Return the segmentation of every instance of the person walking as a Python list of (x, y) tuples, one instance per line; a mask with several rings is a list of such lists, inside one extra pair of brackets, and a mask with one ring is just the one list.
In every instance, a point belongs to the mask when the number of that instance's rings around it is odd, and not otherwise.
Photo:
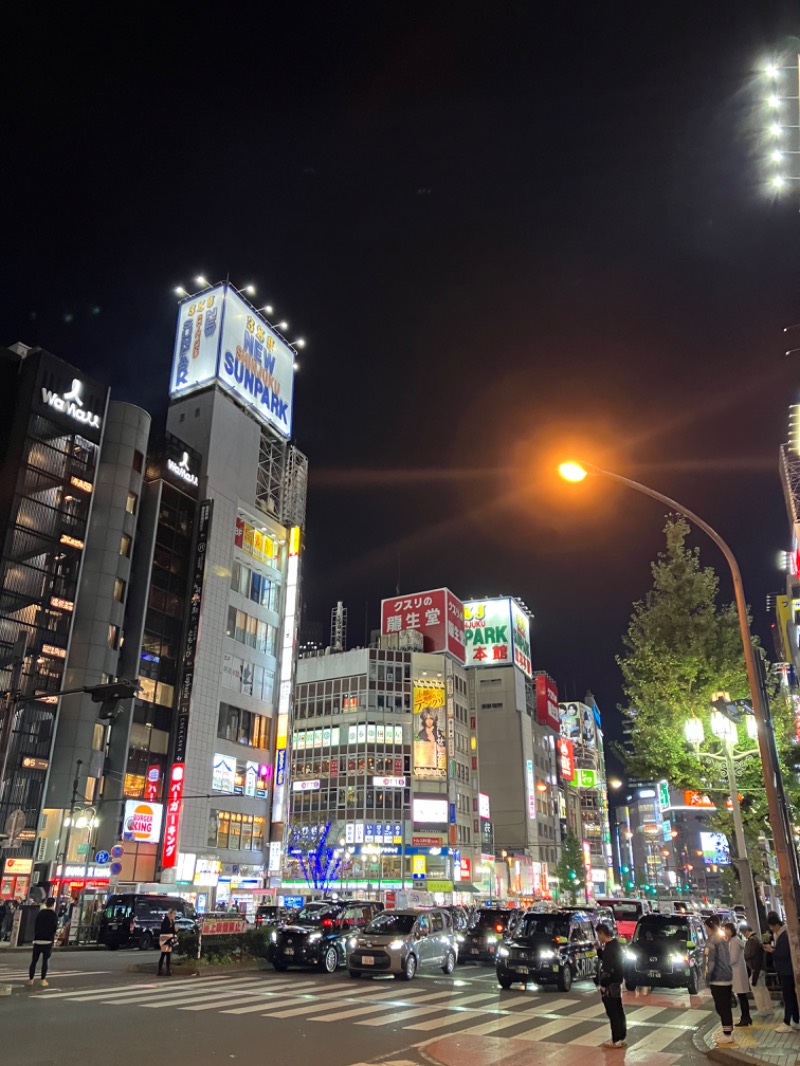
[(741, 1014), (740, 1019), (734, 1027), (745, 1027), (752, 1026), (749, 1003), (750, 982), (745, 957), (745, 947), (733, 922), (725, 922), (722, 928), (724, 933), (727, 938), (733, 978), (732, 990), (738, 1001)]
[(773, 937), (773, 944), (764, 946), (764, 950), (772, 955), (775, 971), (780, 983), (784, 1007), (784, 1022), (776, 1027), (777, 1032), (789, 1032), (800, 1027), (800, 1013), (796, 993), (794, 976), (787, 932), (778, 914), (773, 911), (768, 914), (767, 923)]
[(717, 1043), (730, 1044), (734, 1042), (733, 1031), (732, 996), (733, 975), (728, 942), (720, 927), (719, 917), (712, 915), (704, 920), (708, 936), (706, 947), (706, 982), (711, 992), (716, 1012), (720, 1018), (722, 1033), (717, 1039)]
[(42, 958), (41, 971), (41, 987), (48, 987), (47, 976), (49, 961), (53, 949), (57, 927), (57, 916), (55, 912), (55, 901), (54, 897), (48, 897), (35, 919), (32, 959), (29, 970), (29, 979), (25, 985), (33, 987), (38, 960)]
[(624, 977), (623, 949), (607, 924), (601, 921), (596, 928), (597, 938), (601, 946), (600, 957), (600, 967), (598, 983), (604, 1007), (611, 1026), (611, 1039), (602, 1046), (609, 1048), (624, 1048), (626, 1044), (627, 1027), (622, 999), (622, 984)]
[(177, 941), (177, 931), (175, 923), (176, 912), (175, 908), (170, 908), (162, 921), (159, 938), (160, 956), (158, 966), (158, 976), (171, 976), (171, 954), (174, 946)]

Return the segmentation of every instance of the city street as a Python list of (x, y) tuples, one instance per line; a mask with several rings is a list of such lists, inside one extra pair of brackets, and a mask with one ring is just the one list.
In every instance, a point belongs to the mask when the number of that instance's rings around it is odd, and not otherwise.
[(656, 1066), (695, 1066), (706, 1059), (692, 1044), (692, 1033), (711, 1019), (708, 994), (692, 997), (680, 992), (656, 992), (643, 996), (626, 995), (629, 1034), (626, 1052), (599, 1048), (610, 1035), (600, 999), (592, 983), (580, 983), (568, 994), (532, 988), (501, 991), (490, 968), (460, 967), (453, 976), (425, 974), (408, 984), (386, 979), (353, 981), (344, 970), (331, 977), (311, 972), (252, 972), (219, 976), (158, 978), (126, 971), (131, 964), (152, 960), (154, 972), (158, 956), (132, 952), (57, 953), (47, 989), (25, 987), (27, 954), (0, 956), (0, 983), (12, 984), (12, 995), (0, 998), (0, 1027), (4, 1044), (15, 1049), (15, 1059), (24, 1064), (75, 1066), (134, 1066), (146, 1055), (187, 1060), (195, 1066), (267, 1055), (274, 1066), (323, 1061), (329, 1066), (355, 1066), (362, 1063), (440, 1063), (444, 1066), (473, 1066), (538, 1062), (561, 1066), (579, 1066), (591, 1053), (595, 1061)]

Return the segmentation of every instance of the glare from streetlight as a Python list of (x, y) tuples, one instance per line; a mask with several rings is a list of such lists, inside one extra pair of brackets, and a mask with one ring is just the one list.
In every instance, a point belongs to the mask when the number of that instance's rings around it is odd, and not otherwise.
[(778, 123), (772, 123), (769, 128), (769, 132), (772, 136), (776, 137), (780, 137), (783, 132), (783, 127)]
[(783, 159), (783, 154), (780, 150), (776, 149), (770, 153), (770, 159), (774, 162), (781, 162)]
[(174, 291), (176, 295), (180, 296), (184, 296), (188, 295), (187, 291), (181, 286), (177, 286)]
[(777, 175), (772, 178), (770, 183), (773, 189), (780, 190), (784, 188), (786, 183), (785, 179), (781, 175)]
[(250, 295), (255, 295), (256, 291), (255, 286), (249, 284), (244, 286), (242, 291), (246, 292)]
[(778, 109), (781, 103), (780, 99), (777, 95), (773, 94), (768, 97), (767, 102), (768, 107), (772, 109)]
[(196, 284), (203, 286), (207, 286), (208, 282), (206, 278), (201, 274), (196, 277), (195, 280)]
[(765, 73), (768, 77), (775, 78), (778, 73), (778, 68), (772, 63), (768, 63), (765, 69)]
[(575, 483), (583, 481), (587, 476), (587, 472), (582, 465), (574, 461), (568, 461), (560, 464), (558, 470), (561, 477), (565, 480)]

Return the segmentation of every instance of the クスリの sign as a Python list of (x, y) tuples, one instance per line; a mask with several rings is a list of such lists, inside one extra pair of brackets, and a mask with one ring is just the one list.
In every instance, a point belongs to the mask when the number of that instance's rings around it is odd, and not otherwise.
[(415, 630), (423, 634), (423, 651), (428, 652), (450, 652), (460, 663), (465, 662), (464, 606), (448, 588), (383, 599), (381, 606), (381, 631), (384, 636)]

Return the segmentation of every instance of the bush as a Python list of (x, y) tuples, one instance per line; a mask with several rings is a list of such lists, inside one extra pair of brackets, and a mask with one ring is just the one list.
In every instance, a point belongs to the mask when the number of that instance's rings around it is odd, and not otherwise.
[[(243, 958), (267, 958), (269, 954), (270, 940), (274, 925), (248, 929), (244, 934), (207, 937), (203, 939), (200, 957), (214, 963), (233, 962)], [(196, 959), (198, 955), (198, 934), (193, 932), (181, 932), (178, 938), (178, 944), (175, 950), (176, 955)]]
[(268, 958), (271, 940), (271, 935), (274, 930), (274, 926), (261, 926), (257, 928), (250, 929), (244, 934), (243, 943), (243, 953), (255, 958)]

